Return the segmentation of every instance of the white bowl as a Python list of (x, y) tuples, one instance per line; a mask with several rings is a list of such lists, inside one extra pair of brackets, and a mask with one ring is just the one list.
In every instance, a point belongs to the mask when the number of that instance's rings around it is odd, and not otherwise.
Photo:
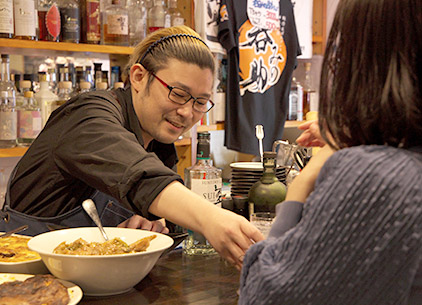
[(76, 240), (82, 238), (88, 242), (103, 242), (104, 240), (98, 228), (94, 227), (88, 227), (86, 228), (74, 228), (54, 231), (41, 234), (32, 238), (28, 243), (30, 249), (39, 253), (46, 266), (53, 275), (64, 280), (70, 281), (80, 286), (86, 295), (99, 296), (118, 294), (123, 293), (128, 291), (145, 277), (153, 267), (164, 250), (170, 247), (173, 243), (173, 239), (163, 234), (138, 229), (134, 229), (110, 227), (105, 228), (106, 233), (110, 239), (117, 237), (121, 238), (125, 242), (129, 244), (147, 236), (154, 235), (158, 236), (150, 242), (148, 249), (144, 252), (114, 255), (72, 255), (54, 254), (53, 251), (60, 243), (64, 241), (68, 243)]
[[(39, 259), (35, 259), (19, 262), (0, 262), (0, 273), (14, 273), (35, 274), (44, 274), (48, 273), (48, 270), (40, 257)], [(31, 237), (23, 235), (14, 234), (11, 236), (17, 236), (22, 238), (26, 238), (30, 241)]]

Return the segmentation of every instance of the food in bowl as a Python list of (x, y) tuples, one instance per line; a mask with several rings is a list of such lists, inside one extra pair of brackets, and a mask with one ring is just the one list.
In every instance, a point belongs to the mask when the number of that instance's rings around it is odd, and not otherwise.
[(81, 238), (71, 243), (63, 242), (56, 247), (53, 252), (57, 254), (84, 255), (106, 255), (121, 254), (134, 253), (139, 252), (146, 251), (150, 244), (150, 241), (154, 239), (158, 235), (152, 235), (141, 239), (129, 245), (118, 237), (112, 239), (101, 243), (99, 242), (88, 242)]
[(27, 245), (29, 237), (19, 236), (7, 236), (9, 237), (0, 238), (0, 262), (20, 262), (33, 260), (37, 260), (41, 259), (38, 253), (29, 249)]
[(32, 238), (28, 243), (30, 249), (39, 253), (42, 259), (51, 273), (59, 279), (70, 281), (81, 287), (85, 295), (96, 296), (101, 296), (112, 295), (126, 292), (130, 290), (146, 276), (154, 266), (162, 253), (173, 244), (173, 239), (164, 234), (137, 229), (110, 227), (104, 228), (109, 238), (112, 239), (117, 237), (129, 244), (152, 235), (157, 235), (151, 242), (146, 251), (133, 253), (106, 255), (74, 255), (58, 254), (54, 253), (54, 249), (63, 241), (68, 243), (76, 240), (82, 238), (88, 242), (104, 242), (103, 236), (97, 227), (88, 227), (84, 228), (73, 228), (53, 231), (40, 234)]
[(15, 234), (11, 236), (0, 238), (0, 272), (9, 273), (41, 274), (49, 273), (47, 269), (38, 253), (29, 249), (27, 244), (31, 237), (22, 235)]
[(16, 304), (22, 305), (23, 304), (46, 304), (67, 305), (70, 299), (67, 288), (57, 279), (50, 275), (36, 275), (26, 279), (23, 281), (16, 280), (6, 282), (0, 285), (0, 305), (5, 304), (11, 305)]

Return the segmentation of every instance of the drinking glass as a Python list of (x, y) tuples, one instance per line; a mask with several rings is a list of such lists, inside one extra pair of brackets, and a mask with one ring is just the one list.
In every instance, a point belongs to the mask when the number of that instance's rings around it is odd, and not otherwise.
[(268, 235), (275, 218), (275, 214), (274, 213), (266, 212), (255, 212), (257, 213), (252, 213), (250, 217), (250, 222), (258, 228), (264, 236), (266, 239)]

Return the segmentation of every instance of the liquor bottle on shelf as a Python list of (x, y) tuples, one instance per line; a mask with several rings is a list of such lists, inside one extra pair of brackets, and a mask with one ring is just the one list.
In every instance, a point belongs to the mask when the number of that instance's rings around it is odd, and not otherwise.
[(47, 80), (49, 84), (49, 88), (52, 92), (56, 92), (57, 82), (56, 72), (54, 68), (49, 68), (47, 74)]
[(14, 39), (31, 40), (36, 40), (36, 17), (37, 17), (35, 8), (36, 4), (34, 3), (38, 0), (13, 0), (14, 10)]
[(24, 96), (25, 92), (31, 91), (31, 82), (27, 80), (21, 80), (19, 83), (19, 90), (17, 90), (16, 95), (16, 107), (19, 107), (23, 105), (24, 103)]
[(283, 183), (279, 181), (275, 174), (276, 168), (276, 161), (277, 153), (266, 151), (263, 156), (263, 174), (259, 181), (255, 182), (250, 189), (248, 194), (249, 208), (249, 215), (250, 215), (256, 212), (266, 212), (275, 213), (275, 205), (285, 200), (286, 193), (286, 187)]
[(129, 14), (129, 45), (134, 46), (144, 39), (146, 35), (147, 31), (147, 11), (143, 0), (127, 0), (126, 4)]
[(102, 82), (108, 83), (107, 84), (107, 88), (109, 85), (108, 71), (107, 70), (103, 70), (102, 73), (102, 79), (101, 77)]
[(148, 28), (148, 32), (151, 33), (159, 29), (170, 27), (171, 25), (170, 15), (168, 13), (163, 0), (155, 0), (153, 1), (153, 5), (148, 11), (147, 18)]
[(106, 7), (105, 12), (103, 23), (104, 41), (105, 44), (125, 46), (129, 46), (129, 23), (128, 10), (122, 5), (121, 0), (112, 0), (111, 5)]
[(13, 38), (14, 32), (14, 24), (13, 1), (0, 1), (0, 38)]
[(67, 67), (61, 67), (63, 68), (59, 68), (59, 82), (68, 81), (72, 80), (71, 79), (69, 72), (69, 68)]
[(81, 90), (80, 85), (81, 82), (86, 80), (86, 74), (85, 76), (86, 71), (85, 71), (83, 66), (76, 66), (75, 71), (76, 69), (76, 80), (75, 84), (74, 89), (72, 92), (72, 97), (79, 94)]
[(171, 26), (175, 26), (184, 25), (185, 22), (183, 17), (177, 6), (177, 0), (168, 0), (168, 12), (170, 16), (170, 18)]
[[(195, 165), (186, 169), (185, 170), (185, 183), (188, 188), (210, 202), (210, 203), (221, 207), (222, 195), (222, 170), (213, 166), (210, 157), (210, 133), (206, 132), (201, 132), (197, 134), (197, 161)], [(214, 254), (216, 253), (214, 249), (209, 243), (204, 236), (196, 232), (188, 230), (189, 235), (184, 242), (184, 253), (191, 255), (201, 255)]]
[(99, 44), (101, 39), (101, 30), (100, 7), (100, 0), (81, 0), (80, 5), (81, 3), (81, 25), (82, 23), (81, 32), (81, 41), (92, 44)]
[(16, 102), (15, 98), (16, 94), (16, 89), (14, 83), (10, 79), (9, 60), (9, 55), (3, 54), (1, 56), (1, 70), (0, 93), (1, 100), (0, 103), (0, 148), (8, 148), (16, 146), (17, 132), (17, 123)]
[(68, 0), (66, 1), (61, 1), (59, 4), (60, 13), (61, 17), (61, 37), (62, 35), (61, 41), (68, 42), (79, 43), (80, 39), (81, 26), (79, 0)]
[(56, 41), (56, 42), (60, 41), (61, 25), (61, 20), (60, 11), (57, 2), (53, 0), (39, 0), (38, 7), (38, 15), (39, 31), (39, 35), (38, 40), (49, 41)]
[(85, 66), (85, 74), (86, 78), (85, 79), (86, 81), (91, 83), (91, 88), (95, 87), (94, 86), (94, 81), (92, 73), (92, 67), (90, 66)]
[(120, 67), (118, 66), (112, 66), (111, 68), (110, 83), (110, 87), (112, 88), (114, 87), (114, 83), (119, 82), (120, 82)]
[(306, 119), (306, 115), (310, 110), (311, 112), (311, 108), (315, 107), (317, 102), (317, 94), (312, 82), (311, 69), (311, 64), (310, 62), (306, 62), (305, 64), (304, 62), (305, 70), (305, 77), (303, 85), (303, 118)]
[(57, 102), (58, 98), (56, 94), (55, 94), (50, 90), (46, 75), (42, 75), (40, 78), (40, 89), (35, 95), (35, 99), (37, 100), (38, 104), (41, 109), (42, 117), (42, 125), (44, 126), (46, 123), (50, 115), (57, 107)]
[(303, 108), (302, 104), (303, 100), (303, 89), (299, 82), (297, 82), (295, 77), (293, 77), (291, 83), (289, 98), (288, 119), (289, 120), (293, 120), (302, 121), (303, 119)]
[(35, 100), (33, 96), (34, 95), (32, 91), (25, 91), (24, 102), (22, 106), (18, 107), (18, 131), (17, 142), (18, 146), (29, 146), (35, 139), (41, 131), (42, 127), (42, 117), (40, 108), (38, 104)]
[(101, 69), (102, 63), (94, 63), (94, 80), (95, 88), (97, 88), (98, 83), (101, 83), (102, 81), (102, 73)]
[(61, 81), (63, 82), (59, 82), (58, 87), (59, 89), (58, 94), (58, 98), (56, 103), (57, 105), (57, 107), (59, 107), (67, 102), (71, 96), (72, 90), (72, 82), (70, 81)]

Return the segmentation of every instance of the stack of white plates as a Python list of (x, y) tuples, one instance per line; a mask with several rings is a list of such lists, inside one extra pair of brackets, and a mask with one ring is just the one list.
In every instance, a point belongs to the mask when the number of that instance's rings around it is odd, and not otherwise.
[[(238, 195), (243, 196), (248, 196), (249, 189), (251, 188), (253, 184), (259, 180), (262, 176), (263, 172), (263, 166), (261, 162), (239, 162), (235, 163), (230, 164), (232, 176), (231, 177), (231, 195), (234, 196)], [(286, 177), (286, 167), (281, 166), (276, 168), (276, 177), (283, 183), (285, 183)]]

